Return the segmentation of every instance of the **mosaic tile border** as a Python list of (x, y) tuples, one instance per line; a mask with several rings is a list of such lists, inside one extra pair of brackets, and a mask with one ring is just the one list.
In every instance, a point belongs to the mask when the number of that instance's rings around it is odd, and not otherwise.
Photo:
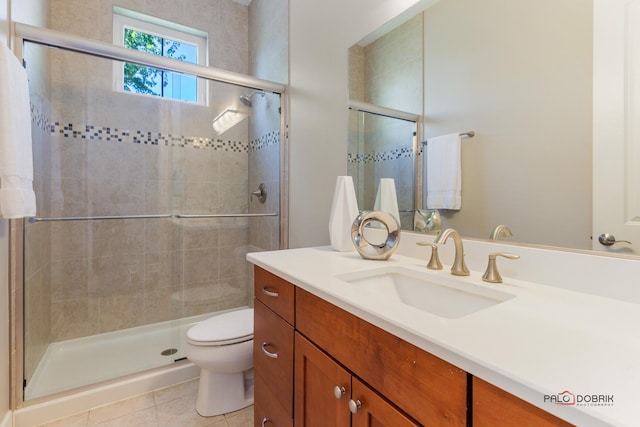
[(58, 122), (51, 122), (42, 112), (35, 110), (32, 104), (31, 109), (32, 123), (45, 132), (60, 135), (64, 137), (93, 141), (106, 141), (172, 147), (193, 148), (197, 149), (204, 148), (210, 148), (215, 150), (245, 153), (250, 152), (255, 152), (280, 142), (280, 130), (273, 131), (248, 143), (243, 142), (202, 137), (192, 137), (137, 130), (133, 131), (115, 128), (90, 125), (75, 125), (71, 123), (65, 124)]
[(395, 160), (402, 158), (414, 158), (414, 152), (412, 147), (401, 147), (382, 152), (377, 152), (365, 154), (359, 153), (348, 153), (347, 158), (349, 163), (375, 163), (384, 161)]

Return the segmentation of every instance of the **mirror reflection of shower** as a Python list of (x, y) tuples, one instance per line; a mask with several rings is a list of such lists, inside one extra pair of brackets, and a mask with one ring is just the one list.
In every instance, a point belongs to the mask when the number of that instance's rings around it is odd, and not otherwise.
[(247, 94), (245, 94), (240, 96), (240, 100), (244, 105), (248, 107), (252, 107), (252, 97), (255, 95), (259, 95), (263, 98), (265, 96), (265, 92), (262, 90), (255, 90)]

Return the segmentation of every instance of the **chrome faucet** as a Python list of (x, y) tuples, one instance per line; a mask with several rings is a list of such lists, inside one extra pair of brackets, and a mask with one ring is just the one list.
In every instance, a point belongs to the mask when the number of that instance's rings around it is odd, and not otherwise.
[(434, 241), (434, 243), (440, 243), (444, 244), (450, 236), (453, 238), (455, 247), (455, 256), (454, 261), (451, 268), (451, 274), (461, 276), (468, 276), (470, 273), (464, 261), (464, 254), (463, 243), (461, 237), (457, 231), (450, 228), (443, 231)]

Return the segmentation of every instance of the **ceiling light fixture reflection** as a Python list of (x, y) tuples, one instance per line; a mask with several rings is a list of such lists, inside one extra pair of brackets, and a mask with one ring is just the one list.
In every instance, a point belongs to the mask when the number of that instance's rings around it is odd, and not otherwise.
[(215, 132), (219, 135), (225, 132), (233, 127), (242, 121), (248, 115), (227, 107), (222, 113), (215, 117), (212, 123), (212, 126)]

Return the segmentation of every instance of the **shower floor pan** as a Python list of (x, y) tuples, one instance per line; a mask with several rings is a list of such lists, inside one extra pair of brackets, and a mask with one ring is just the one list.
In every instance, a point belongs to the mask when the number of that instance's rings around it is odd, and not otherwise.
[(25, 401), (72, 389), (167, 365), (175, 361), (185, 357), (184, 348), (187, 330), (194, 324), (221, 312), (218, 312), (143, 326), (49, 344), (32, 378), (27, 384), (25, 390)]

